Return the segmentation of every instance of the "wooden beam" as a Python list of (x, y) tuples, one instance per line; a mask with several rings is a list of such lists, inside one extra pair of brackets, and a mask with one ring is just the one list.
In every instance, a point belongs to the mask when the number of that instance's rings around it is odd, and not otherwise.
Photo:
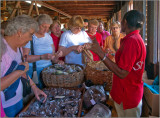
[(91, 9), (102, 9), (100, 10), (104, 9), (108, 10), (112, 10), (116, 7), (110, 6), (105, 7), (107, 6), (94, 6), (96, 7), (90, 6), (85, 7), (81, 6), (75, 6), (67, 7), (69, 6), (60, 7), (56, 6), (57, 9), (62, 9), (60, 10), (67, 9), (71, 9), (69, 10), (75, 9), (79, 10), (80, 9), (86, 10)]
[(28, 13), (29, 17), (30, 16), (33, 9), (33, 4), (34, 2), (32, 0)]
[(90, 16), (80, 15), (84, 18), (89, 18), (87, 19), (98, 18), (96, 19), (101, 18), (106, 18), (106, 16)]
[(20, 1), (17, 1), (16, 5), (11, 14), (9, 18), (10, 19), (14, 17), (18, 7), (20, 3)]
[(85, 14), (92, 15), (96, 14), (103, 15), (101, 14), (107, 15), (111, 15), (111, 13), (103, 12), (98, 12), (92, 11), (94, 12), (68, 12), (72, 15), (73, 14), (83, 14), (81, 15)]
[(102, 14), (100, 13), (108, 14), (112, 14), (112, 11), (107, 11), (109, 12), (103, 11), (89, 10), (91, 11), (68, 11), (66, 12), (70, 14), (75, 13), (86, 13), (91, 14), (98, 13)]
[(106, 13), (111, 12), (113, 11), (111, 10), (101, 9), (103, 10), (100, 9), (96, 10), (98, 9), (94, 9), (90, 10), (91, 9), (86, 10), (82, 9), (76, 10), (77, 9), (73, 10), (75, 9), (71, 10), (66, 10), (68, 9), (64, 10), (68, 13), (69, 12), (95, 12), (93, 11), (102, 12), (108, 12)]
[(1, 10), (6, 10), (6, 0), (3, 0), (3, 7), (2, 5)]
[(52, 4), (55, 6), (60, 6), (58, 7), (67, 6), (113, 6), (117, 4), (106, 4), (108, 3), (104, 4), (103, 3), (101, 4)]
[(47, 3), (55, 5), (68, 4), (75, 4), (73, 5), (78, 4), (103, 4), (110, 5), (114, 5), (119, 1), (99, 1), (101, 0), (97, 1), (99, 0), (95, 1), (79, 1), (81, 0), (77, 1), (79, 0), (74, 1), (76, 0), (72, 1), (74, 0), (70, 1), (69, 0), (65, 1), (64, 0), (62, 1), (46, 1)]
[(22, 14), (21, 5), (19, 3), (19, 9), (18, 9), (20, 13), (21, 16)]
[(37, 2), (35, 0), (35, 6), (37, 15), (39, 15), (38, 7), (37, 6)]
[(72, 16), (54, 7), (52, 7), (52, 6), (45, 3), (41, 1), (37, 1), (38, 4), (40, 4), (45, 7), (57, 12), (61, 14), (70, 18), (72, 17)]

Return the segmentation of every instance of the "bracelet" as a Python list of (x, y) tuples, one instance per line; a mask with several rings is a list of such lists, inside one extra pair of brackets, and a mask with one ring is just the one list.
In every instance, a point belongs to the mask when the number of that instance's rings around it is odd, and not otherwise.
[(36, 86), (36, 84), (34, 83), (29, 86), (33, 87), (31, 86)]
[(105, 54), (105, 55), (101, 61), (104, 61), (106, 58), (107, 54)]
[(42, 60), (41, 54), (40, 56), (40, 60)]

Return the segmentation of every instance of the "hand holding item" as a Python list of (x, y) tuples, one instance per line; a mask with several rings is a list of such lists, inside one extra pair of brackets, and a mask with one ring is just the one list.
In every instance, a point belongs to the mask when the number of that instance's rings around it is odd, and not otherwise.
[(25, 68), (23, 72), (24, 73), (25, 73), (29, 70), (29, 66), (28, 62), (23, 62), (19, 64), (25, 66)]
[(53, 56), (52, 58), (53, 55), (48, 53), (46, 54), (41, 55), (41, 59), (44, 60), (52, 60)]
[(92, 41), (92, 44), (90, 50), (97, 54), (102, 53), (100, 52), (104, 52), (103, 51), (96, 39), (95, 37)]
[(85, 50), (90, 50), (91, 46), (92, 48), (92, 43), (85, 43), (83, 46)]
[(109, 48), (108, 48), (104, 51), (109, 54), (115, 53)]
[(74, 46), (74, 51), (78, 54), (82, 52), (84, 48), (82, 45), (77, 45), (79, 46)]
[(58, 58), (63, 56), (63, 52), (62, 51), (58, 51), (55, 53), (55, 57)]
[(64, 63), (64, 61), (60, 60), (58, 60), (58, 64), (63, 65)]
[(47, 95), (34, 84), (32, 85), (31, 86), (35, 95), (37, 99), (37, 100), (41, 101), (40, 96), (43, 96), (44, 98), (44, 100), (42, 102), (44, 103), (46, 101), (47, 97)]

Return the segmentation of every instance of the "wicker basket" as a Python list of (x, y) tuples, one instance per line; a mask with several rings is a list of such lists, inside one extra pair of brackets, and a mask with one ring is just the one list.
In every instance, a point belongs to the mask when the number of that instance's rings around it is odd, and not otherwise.
[[(93, 61), (92, 59), (92, 61), (86, 64), (86, 67), (84, 72), (86, 80), (91, 80), (94, 84), (99, 85), (104, 85), (102, 84), (106, 83), (106, 85), (105, 89), (108, 91), (110, 91), (112, 87), (112, 82), (113, 74), (105, 65), (102, 61)], [(86, 51), (83, 53), (87, 53)], [(86, 54), (87, 56), (89, 55), (87, 54)], [(91, 59), (90, 56), (89, 58)]]
[(88, 63), (85, 69), (85, 77), (87, 80), (91, 80), (94, 84), (100, 85), (104, 85), (102, 84), (106, 83), (106, 85), (105, 89), (108, 91), (110, 91), (112, 86), (112, 83), (113, 73), (107, 69), (107, 68), (104, 64), (104, 63), (100, 61), (101, 62), (95, 63), (97, 62), (92, 62)]
[[(82, 69), (83, 70), (79, 72), (75, 72), (67, 75), (56, 75), (52, 73), (48, 73), (44, 72), (46, 68), (42, 71), (42, 76), (44, 84), (48, 87), (75, 87), (82, 83), (84, 79), (84, 75), (83, 68), (80, 66)], [(70, 65), (74, 65), (72, 64), (67, 64)]]

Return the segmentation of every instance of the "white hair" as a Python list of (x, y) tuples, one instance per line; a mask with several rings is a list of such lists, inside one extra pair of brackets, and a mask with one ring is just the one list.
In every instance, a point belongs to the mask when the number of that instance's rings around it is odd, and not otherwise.
[(50, 24), (50, 25), (53, 23), (52, 19), (49, 15), (45, 14), (41, 14), (37, 17), (37, 21), (39, 25), (44, 24), (42, 23)]
[(31, 29), (36, 30), (34, 31), (38, 31), (38, 24), (33, 18), (28, 15), (20, 15), (14, 18), (9, 20), (7, 25), (5, 29), (5, 35), (10, 36), (17, 33), (18, 30), (19, 32), (19, 30), (23, 33), (24, 33), (30, 30)]

